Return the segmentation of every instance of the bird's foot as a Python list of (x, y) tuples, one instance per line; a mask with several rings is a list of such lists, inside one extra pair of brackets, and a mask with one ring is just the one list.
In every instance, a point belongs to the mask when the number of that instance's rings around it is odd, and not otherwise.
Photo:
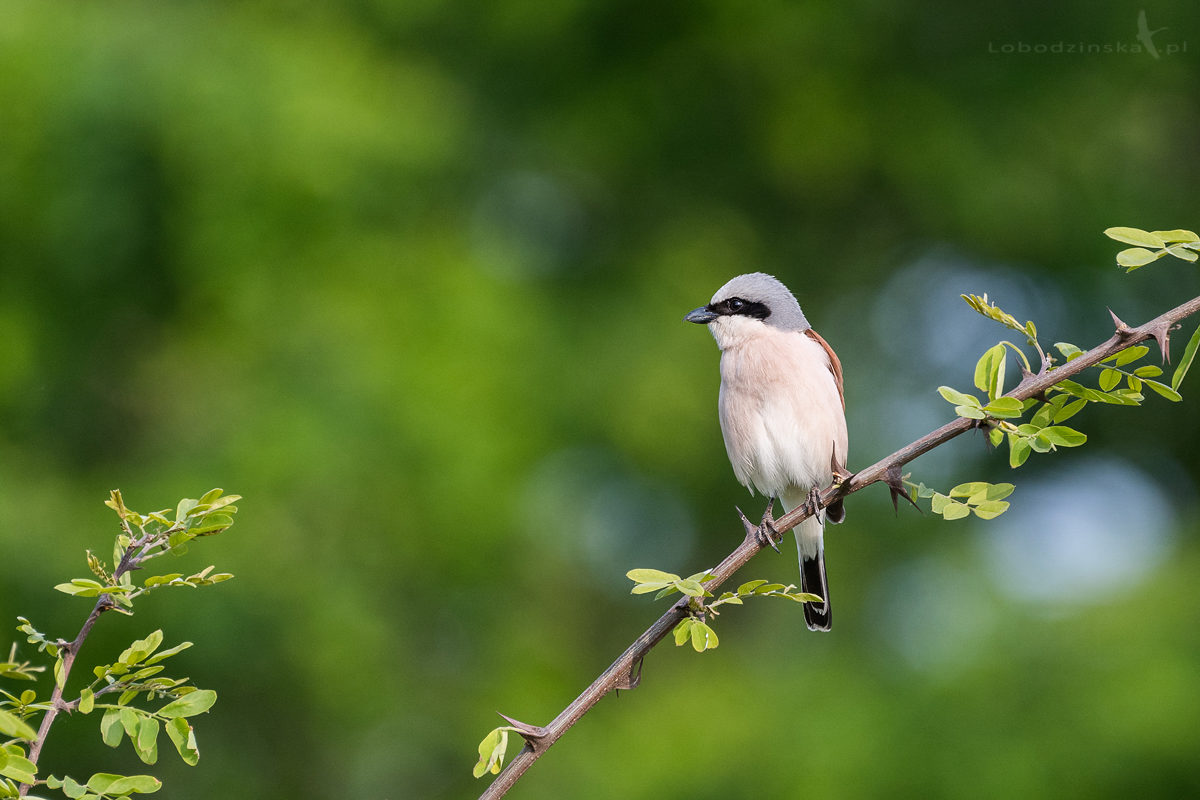
[(821, 491), (815, 486), (809, 491), (805, 506), (810, 515), (815, 517), (818, 513), (820, 509), (820, 497)]
[(771, 498), (765, 511), (761, 522), (757, 526), (747, 518), (740, 508), (736, 509), (742, 522), (748, 537), (752, 537), (762, 546), (769, 546), (777, 552), (780, 552), (776, 542), (781, 536), (774, 526), (772, 516), (772, 510), (774, 498)]
[(776, 542), (782, 538), (774, 526), (774, 521), (772, 513), (775, 500), (773, 496), (769, 501), (759, 525), (757, 529), (757, 536), (760, 544), (768, 545), (777, 553), (781, 552)]

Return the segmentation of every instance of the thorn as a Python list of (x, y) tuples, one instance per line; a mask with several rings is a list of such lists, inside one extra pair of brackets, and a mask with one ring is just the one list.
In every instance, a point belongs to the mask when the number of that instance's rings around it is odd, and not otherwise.
[(1115, 326), (1115, 333), (1121, 338), (1127, 338), (1131, 330), (1127, 324), (1123, 321), (1109, 307), (1109, 311)]
[(854, 473), (849, 472), (844, 465), (838, 462), (835, 454), (831, 456), (831, 469), (833, 477), (833, 485), (837, 487), (841, 486), (852, 478)]
[(898, 498), (903, 497), (921, 513), (923, 512), (904, 487), (900, 465), (894, 465), (887, 470), (883, 479), (889, 488), (894, 508), (898, 515)]
[(743, 524), (747, 537), (757, 537), (758, 527), (751, 523), (744, 513), (740, 508), (735, 506), (735, 508)]
[(633, 663), (628, 673), (623, 676), (614, 687), (618, 691), (624, 689), (630, 690), (636, 688), (640, 683), (642, 668), (644, 661), (644, 656), (639, 656)]
[(1170, 363), (1169, 339), (1171, 328), (1170, 322), (1164, 321), (1149, 331), (1151, 335), (1157, 343), (1160, 349), (1164, 363)]
[(497, 712), (505, 720), (520, 734), (533, 751), (537, 751), (542, 745), (541, 740), (545, 738), (548, 734), (548, 730), (543, 727), (529, 725)]

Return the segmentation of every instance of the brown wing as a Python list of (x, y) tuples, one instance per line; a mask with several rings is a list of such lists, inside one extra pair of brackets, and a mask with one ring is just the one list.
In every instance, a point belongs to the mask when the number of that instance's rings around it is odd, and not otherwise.
[[(828, 343), (817, 332), (810, 328), (804, 331), (805, 335), (820, 345), (825, 351), (829, 359), (830, 369), (835, 381), (843, 406), (845, 410), (845, 401), (843, 385), (843, 373), (840, 361)], [(832, 523), (841, 523), (845, 517), (845, 512), (842, 499), (838, 498), (826, 508), (827, 519)], [(844, 464), (838, 466), (844, 468)]]
[(829, 359), (831, 371), (834, 377), (835, 381), (844, 410), (845, 408), (845, 402), (843, 384), (843, 373), (840, 361), (828, 343), (818, 334), (810, 328), (804, 331), (804, 334), (819, 344), (825, 351)]

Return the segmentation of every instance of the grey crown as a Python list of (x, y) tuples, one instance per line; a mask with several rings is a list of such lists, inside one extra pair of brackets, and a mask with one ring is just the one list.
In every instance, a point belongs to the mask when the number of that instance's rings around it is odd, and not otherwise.
[(769, 309), (770, 315), (763, 321), (767, 324), (789, 331), (803, 331), (811, 327), (794, 296), (784, 284), (773, 276), (759, 272), (737, 276), (730, 280), (713, 295), (710, 305), (714, 305), (730, 298), (737, 297), (747, 301), (762, 303)]

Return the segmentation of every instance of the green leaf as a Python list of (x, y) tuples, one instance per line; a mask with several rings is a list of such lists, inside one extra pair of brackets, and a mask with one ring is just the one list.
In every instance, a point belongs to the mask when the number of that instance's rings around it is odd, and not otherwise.
[(182, 524), (193, 509), (195, 509), (199, 503), (196, 499), (186, 498), (180, 500), (176, 510), (176, 514), (175, 518), (176, 524)]
[(194, 716), (209, 710), (217, 700), (217, 693), (212, 690), (197, 690), (184, 695), (162, 707), (156, 714), (169, 718)]
[(15, 715), (0, 709), (0, 738), (12, 738), (32, 741), (38, 736), (34, 729)]
[(156, 664), (194, 645), (190, 642), (183, 642), (174, 647), (165, 650), (159, 651), (149, 658), (144, 662), (147, 666)]
[(118, 709), (107, 709), (101, 718), (100, 727), (103, 742), (110, 747), (116, 748), (120, 743), (123, 735), (125, 731), (121, 723), (120, 713)]
[(1122, 374), (1115, 369), (1109, 368), (1105, 368), (1101, 373), (1099, 380), (1100, 389), (1107, 392), (1112, 390), (1122, 381)]
[(497, 728), (490, 732), (481, 742), (478, 748), (479, 759), (473, 770), (474, 777), (478, 778), (489, 772), (493, 774), (498, 774), (503, 765), (507, 747), (508, 733), (508, 728)]
[(977, 363), (974, 378), (974, 383), (977, 388), (987, 393), (988, 398), (995, 399), (1003, 394), (1007, 349), (1002, 343), (988, 349)]
[(675, 574), (669, 573), (654, 569), (633, 569), (626, 573), (627, 578), (637, 583), (644, 583), (659, 582), (664, 584), (676, 581), (681, 580), (680, 576)]
[[(1135, 345), (1121, 351), (1115, 355), (1115, 365), (1119, 367), (1124, 366), (1145, 356), (1149, 351), (1148, 346), (1139, 345)], [(1105, 362), (1110, 359), (1104, 359)]]
[(948, 386), (939, 386), (938, 391), (944, 399), (953, 404), (960, 406), (968, 406), (976, 408), (980, 408), (981, 404), (979, 400), (973, 396), (959, 392)]
[(1145, 398), (1138, 392), (1127, 389), (1118, 389), (1102, 395), (1106, 403), (1136, 406), (1140, 404)]
[(189, 528), (190, 532), (196, 535), (202, 535), (209, 534), (224, 530), (232, 526), (234, 522), (233, 518), (226, 514), (210, 514), (203, 517), (200, 524)]
[(32, 784), (36, 781), (37, 769), (33, 762), (21, 755), (0, 749), (0, 775), (20, 783)]
[(1077, 397), (1093, 402), (1110, 402), (1107, 395), (1092, 389), (1083, 386), (1073, 381), (1067, 380), (1063, 380), (1055, 385), (1058, 390)]
[(73, 579), (68, 583), (63, 583), (57, 584), (54, 588), (59, 591), (70, 595), (86, 597), (96, 597), (104, 591), (105, 587), (103, 584), (91, 579)]
[(1087, 440), (1087, 435), (1066, 426), (1052, 426), (1041, 431), (1039, 435), (1043, 437), (1052, 444), (1057, 446), (1072, 447), (1083, 445)]
[(764, 585), (768, 581), (761, 579), (756, 579), (742, 584), (738, 587), (737, 592), (738, 595), (746, 595), (751, 593), (760, 586)]
[(1147, 379), (1144, 383), (1161, 396), (1174, 402), (1179, 402), (1183, 399), (1179, 393), (1170, 387), (1159, 382)]
[(698, 620), (694, 620), (691, 629), (691, 642), (694, 649), (698, 652), (703, 652), (708, 649), (712, 649), (718, 647), (718, 640), (714, 631), (706, 624)]
[[(61, 788), (64, 794), (69, 798), (75, 799), (83, 797), (87, 792), (87, 787), (79, 783), (69, 776), (65, 776), (61, 782)], [(47, 784), (51, 788), (56, 788), (51, 786), (48, 779)]]
[(198, 763), (199, 754), (193, 730), (185, 718), (179, 717), (170, 720), (165, 726), (166, 731), (176, 750), (185, 763), (194, 766)]
[(987, 501), (993, 501), (1000, 500), (1012, 494), (1015, 489), (1014, 485), (1010, 483), (999, 483), (990, 485), (984, 496)]
[(1052, 423), (1053, 414), (1059, 409), (1052, 404), (1047, 402), (1042, 404), (1029, 423), (1039, 427), (1044, 427)]
[(941, 513), (946, 520), (952, 520), (964, 518), (970, 514), (970, 510), (967, 505), (954, 501), (949, 501), (944, 507)]
[(136, 640), (125, 650), (121, 654), (118, 659), (119, 662), (131, 666), (139, 663), (148, 657), (161, 645), (163, 638), (163, 631), (159, 628), (143, 639)]
[(1171, 379), (1171, 388), (1177, 391), (1183, 380), (1189, 370), (1197, 351), (1200, 346), (1200, 326), (1199, 324), (1190, 339), (1185, 349), (1184, 354)]
[(1152, 262), (1156, 260), (1166, 253), (1165, 249), (1156, 253), (1146, 249), (1138, 247), (1139, 248), (1131, 248), (1120, 251), (1117, 255), (1116, 260), (1119, 265), (1126, 268), (1131, 271)]
[(951, 489), (948, 494), (951, 497), (970, 497), (980, 492), (986, 491), (991, 484), (984, 482), (970, 482), (959, 484)]
[(1157, 377), (1163, 374), (1163, 371), (1161, 367), (1154, 365), (1145, 365), (1134, 369), (1133, 374), (1140, 378), (1150, 378)]
[(680, 646), (690, 639), (692, 625), (694, 621), (691, 617), (686, 617), (677, 624), (673, 630), (675, 645)]
[(1065, 342), (1059, 342), (1054, 345), (1068, 362), (1082, 354), (1084, 352), (1080, 348), (1072, 344)]
[(1126, 227), (1111, 227), (1103, 231), (1105, 235), (1114, 240), (1124, 243), (1159, 248), (1165, 247), (1166, 243), (1159, 235), (1136, 228)]
[(961, 417), (975, 419), (985, 419), (987, 415), (979, 406), (958, 405), (954, 409), (957, 415)]
[(138, 733), (139, 721), (139, 716), (137, 712), (130, 708), (126, 707), (119, 708), (120, 721), (125, 732), (131, 739), (135, 739)]
[(649, 582), (635, 585), (631, 590), (631, 594), (644, 594), (661, 590), (668, 587), (674, 590), (674, 585), (661, 582)]
[(160, 729), (160, 722), (156, 717), (145, 716), (140, 721), (136, 737), (133, 741), (135, 750), (140, 759), (147, 764), (154, 764), (157, 760), (157, 739)]
[(672, 584), (684, 594), (695, 597), (701, 597), (705, 595), (705, 590), (701, 584), (696, 581), (681, 579)]
[(989, 500), (974, 506), (972, 509), (977, 516), (983, 519), (992, 519), (1003, 513), (1011, 505), (1007, 502), (1002, 500)]
[(1010, 467), (1016, 468), (1022, 465), (1027, 459), (1031, 451), (1031, 448), (1027, 439), (1010, 434), (1009, 436), (1010, 454)]
[(1153, 231), (1152, 235), (1156, 236), (1166, 243), (1172, 243), (1195, 242), (1200, 241), (1200, 237), (1193, 231), (1182, 229), (1174, 229), (1166, 231)]
[(783, 597), (801, 603), (811, 602), (818, 603), (825, 602), (821, 596), (812, 593), (800, 592), (786, 592), (774, 596)]
[(1173, 256), (1189, 262), (1195, 262), (1198, 258), (1197, 253), (1187, 247), (1179, 246), (1171, 246), (1167, 248), (1167, 252)]
[(79, 712), (86, 715), (92, 711), (94, 706), (94, 694), (90, 688), (84, 688), (81, 693), (77, 708)]
[(1004, 437), (1004, 433), (1000, 428), (996, 427), (989, 431), (988, 438), (989, 436), (989, 441), (992, 447), (998, 447), (1002, 442)]
[(1011, 418), (1020, 417), (1023, 413), (1023, 402), (1017, 398), (1007, 397), (999, 397), (986, 405), (983, 409), (988, 416), (999, 418)]
[(103, 794), (113, 796), (123, 796), (135, 793), (155, 793), (161, 788), (161, 781), (150, 775), (123, 776), (107, 773), (96, 773), (87, 781), (87, 789), (98, 794)]

